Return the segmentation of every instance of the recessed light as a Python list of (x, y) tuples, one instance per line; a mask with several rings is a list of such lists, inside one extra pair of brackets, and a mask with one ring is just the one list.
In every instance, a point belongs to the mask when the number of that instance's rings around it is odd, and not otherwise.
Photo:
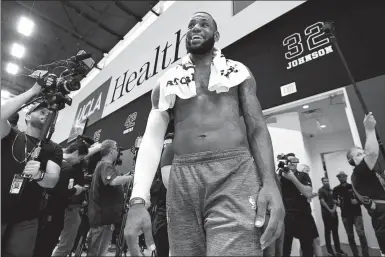
[(17, 28), (18, 32), (26, 36), (30, 36), (31, 35), (35, 25), (33, 21), (25, 17), (21, 17), (19, 21), (18, 26)]
[(326, 125), (320, 125), (320, 128), (326, 128)]
[(18, 73), (19, 71), (19, 66), (13, 63), (8, 63), (6, 67), (6, 71), (11, 74), (14, 75)]
[(309, 105), (305, 105), (304, 104), (303, 109), (308, 109), (309, 107)]
[(25, 47), (17, 43), (14, 43), (12, 46), (11, 50), (11, 54), (16, 57), (20, 59), (21, 58), (24, 56), (25, 52)]

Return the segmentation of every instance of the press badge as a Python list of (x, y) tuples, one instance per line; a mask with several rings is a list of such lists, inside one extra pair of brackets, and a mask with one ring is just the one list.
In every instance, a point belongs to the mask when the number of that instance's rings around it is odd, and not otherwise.
[(12, 182), (10, 190), (10, 194), (19, 194), (23, 184), (24, 180), (24, 178), (19, 174), (15, 174)]

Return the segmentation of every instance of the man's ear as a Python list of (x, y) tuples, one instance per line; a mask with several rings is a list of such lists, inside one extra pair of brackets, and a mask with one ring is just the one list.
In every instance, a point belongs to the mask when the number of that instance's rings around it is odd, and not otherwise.
[(215, 42), (218, 42), (220, 38), (220, 34), (217, 30), (214, 34), (214, 38)]
[(29, 114), (25, 116), (25, 122), (28, 123), (26, 122), (30, 121), (31, 117), (31, 114)]

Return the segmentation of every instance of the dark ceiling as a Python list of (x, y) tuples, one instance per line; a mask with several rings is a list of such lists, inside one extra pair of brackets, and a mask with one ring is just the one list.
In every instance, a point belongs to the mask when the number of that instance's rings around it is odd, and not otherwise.
[[(28, 70), (23, 68), (33, 69), (39, 65), (50, 63), (57, 60), (66, 59), (77, 54), (78, 50), (84, 50), (88, 53), (91, 53), (96, 65), (103, 57), (103, 53), (107, 53), (160, 1), (1, 1), (1, 57), (2, 61), (1, 84), (3, 89), (7, 89), (11, 94), (19, 94), (29, 89), (34, 81), (30, 78), (19, 74), (29, 74)], [(28, 38), (17, 31), (17, 23), (21, 16), (26, 16), (33, 20), (35, 24), (34, 32)], [(17, 59), (10, 54), (11, 43), (21, 43), (26, 49), (25, 56), (21, 59)], [(11, 61), (19, 65), (20, 71), (18, 76), (7, 73), (5, 69), (6, 64)]]

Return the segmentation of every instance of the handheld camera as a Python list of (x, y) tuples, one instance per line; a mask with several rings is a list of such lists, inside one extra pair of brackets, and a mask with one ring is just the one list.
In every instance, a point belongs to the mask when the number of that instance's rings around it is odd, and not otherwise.
[(119, 166), (122, 165), (122, 160), (121, 158), (123, 154), (123, 152), (122, 154), (123, 148), (119, 147), (118, 148), (118, 154), (117, 158), (114, 163), (115, 166)]
[(277, 156), (278, 161), (279, 159), (278, 168), (280, 172), (285, 172), (285, 173), (289, 172), (289, 165), (292, 164), (299, 163), (299, 159), (297, 158), (292, 154), (281, 154)]

